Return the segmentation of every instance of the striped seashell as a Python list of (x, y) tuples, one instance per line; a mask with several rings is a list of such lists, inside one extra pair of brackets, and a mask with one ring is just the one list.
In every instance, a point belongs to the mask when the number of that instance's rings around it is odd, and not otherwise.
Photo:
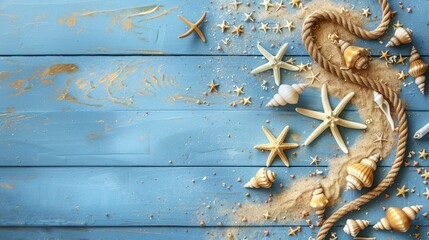
[(366, 220), (358, 220), (348, 219), (346, 222), (346, 224), (343, 229), (345, 233), (352, 236), (352, 237), (356, 237), (359, 233), (360, 231), (364, 229), (368, 226), (370, 222)]
[(386, 217), (382, 218), (379, 222), (375, 224), (373, 228), (376, 230), (389, 230), (387, 231), (393, 230), (401, 232), (407, 232), (411, 225), (411, 220), (416, 219), (418, 212), (422, 209), (423, 205), (417, 205), (413, 206), (405, 207), (402, 209), (395, 207), (388, 208), (386, 212)]
[(409, 71), (408, 71), (411, 76), (415, 78), (415, 82), (418, 86), (419, 89), (422, 94), (424, 94), (425, 88), (425, 78), (426, 80), (425, 74), (427, 70), (428, 66), (428, 64), (423, 61), (420, 57), (420, 55), (417, 51), (415, 47), (413, 46), (411, 51), (410, 60), (409, 59), (410, 64)]
[(279, 106), (283, 106), (289, 104), (295, 104), (298, 102), (299, 96), (308, 85), (309, 84), (293, 84), (291, 85), (283, 84), (279, 87), (277, 95), (276, 93), (273, 98), (268, 102), (266, 106), (273, 107)]
[(347, 172), (348, 174), (346, 178), (347, 182), (347, 187), (346, 185), (347, 190), (353, 190), (357, 189), (360, 190), (364, 187), (371, 187), (374, 179), (374, 175), (373, 173), (377, 167), (377, 163), (380, 158), (380, 154), (378, 153), (367, 158), (363, 158), (359, 163), (355, 163), (351, 164), (347, 167)]
[(320, 183), (321, 182), (318, 182), (314, 189), (310, 203), (310, 207), (311, 207), (316, 210), (316, 214), (321, 221), (323, 218), (326, 206), (327, 205), (329, 201), (324, 193), (324, 191)]
[(268, 170), (265, 168), (260, 168), (256, 174), (255, 177), (252, 177), (251, 180), (244, 185), (245, 188), (270, 188), (272, 185), (276, 178), (276, 174), (270, 170)]
[(399, 27), (395, 30), (394, 35), (386, 45), (386, 47), (398, 46), (402, 44), (406, 44), (411, 42), (412, 40), (413, 32), (412, 30), (408, 28)]

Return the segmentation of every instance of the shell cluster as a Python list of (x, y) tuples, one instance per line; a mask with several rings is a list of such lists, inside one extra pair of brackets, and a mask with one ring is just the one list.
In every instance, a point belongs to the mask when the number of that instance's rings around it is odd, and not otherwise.
[(395, 207), (388, 208), (386, 212), (386, 216), (379, 221), (379, 222), (375, 224), (373, 228), (376, 230), (393, 230), (401, 232), (405, 232), (409, 230), (411, 224), (411, 220), (416, 219), (418, 212), (422, 209), (423, 205), (417, 205), (411, 206), (402, 208), (402, 209)]
[(428, 68), (428, 64), (423, 61), (420, 56), (415, 47), (413, 46), (411, 51), (410, 58), (409, 63), (410, 61), (409, 73), (411, 76), (415, 78), (415, 82), (418, 86), (419, 89), (422, 94), (424, 94), (425, 88), (425, 82), (426, 76), (425, 78), (425, 73)]
[(256, 174), (255, 177), (252, 177), (251, 180), (244, 185), (245, 188), (270, 188), (275, 180), (276, 178), (276, 174), (270, 170), (269, 170), (265, 168), (260, 168)]
[(325, 194), (320, 182), (318, 182), (314, 189), (310, 203), (310, 206), (314, 209), (316, 210), (316, 215), (318, 216), (319, 220), (322, 220), (323, 218), (326, 206), (327, 205), (329, 201)]
[(279, 87), (277, 95), (276, 93), (273, 98), (268, 102), (266, 106), (274, 107), (287, 105), (288, 104), (295, 104), (298, 102), (299, 96), (308, 85), (309, 84), (293, 84), (291, 85), (283, 84)]
[(387, 119), (393, 131), (395, 130), (395, 127), (393, 119), (391, 115), (390, 109), (390, 105), (389, 104), (380, 93), (379, 93), (375, 91), (373, 93), (374, 98), (374, 102), (378, 105), (381, 111), (383, 112)]
[(408, 28), (399, 27), (395, 30), (394, 35), (386, 45), (386, 47), (398, 46), (402, 44), (407, 44), (411, 42), (412, 40), (413, 32), (412, 30)]
[(362, 69), (367, 69), (369, 65), (369, 52), (364, 48), (353, 46), (348, 42), (343, 40), (339, 40), (339, 45), (343, 54), (347, 68), (355, 68), (359, 70)]
[(364, 187), (371, 187), (374, 179), (374, 172), (377, 167), (377, 163), (380, 158), (380, 154), (379, 153), (363, 159), (359, 162), (350, 164), (347, 168), (347, 172), (348, 174), (346, 178), (347, 182), (347, 187), (346, 185), (347, 190), (353, 190), (357, 189), (360, 190)]
[(345, 233), (352, 236), (352, 237), (356, 237), (359, 233), (360, 231), (364, 229), (368, 226), (370, 222), (366, 220), (358, 220), (348, 219), (346, 222), (346, 224), (343, 229)]

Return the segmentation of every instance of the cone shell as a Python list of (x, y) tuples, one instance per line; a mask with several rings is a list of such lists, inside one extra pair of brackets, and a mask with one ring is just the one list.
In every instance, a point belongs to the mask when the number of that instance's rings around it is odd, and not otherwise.
[(409, 230), (411, 224), (411, 220), (416, 219), (418, 213), (422, 208), (423, 207), (420, 205), (405, 207), (402, 209), (395, 207), (388, 208), (386, 212), (386, 217), (381, 219), (379, 222), (374, 225), (374, 230), (395, 230), (401, 232), (405, 232)]
[(320, 183), (318, 182), (314, 189), (310, 203), (310, 206), (314, 209), (316, 210), (316, 215), (320, 218), (318, 219), (322, 219), (325, 211), (325, 208), (329, 201), (328, 200)]
[(350, 43), (342, 40), (339, 40), (339, 45), (343, 54), (345, 61), (347, 67), (350, 68), (362, 69), (366, 69), (368, 68), (369, 60), (369, 55), (368, 51), (364, 48), (359, 47), (350, 45)]
[(409, 62), (410, 60), (409, 74), (413, 77), (415, 78), (415, 83), (417, 84), (419, 89), (422, 94), (424, 94), (425, 88), (425, 72), (427, 71), (428, 65), (420, 58), (420, 54), (417, 51), (413, 45), (412, 49)]
[(365, 220), (358, 220), (348, 219), (346, 222), (346, 224), (343, 229), (345, 233), (352, 236), (352, 237), (356, 237), (359, 233), (360, 231), (364, 229), (369, 225), (369, 221)]
[(273, 98), (270, 100), (266, 106), (283, 106), (289, 104), (295, 104), (298, 102), (299, 96), (308, 85), (309, 84), (291, 84), (293, 85), (281, 84), (278, 90), (278, 94), (275, 94)]
[(256, 177), (251, 178), (251, 180), (243, 186), (246, 188), (270, 188), (275, 180), (276, 178), (276, 174), (270, 170), (267, 170), (266, 168), (263, 168), (259, 169), (255, 176)]
[(378, 153), (367, 158), (363, 158), (359, 163), (353, 163), (347, 167), (347, 172), (348, 174), (346, 178), (347, 182), (347, 190), (353, 190), (357, 189), (360, 190), (364, 187), (371, 187), (374, 179), (374, 175), (373, 173), (377, 167), (377, 163), (380, 157)]
[(386, 45), (386, 47), (397, 46), (404, 44), (410, 43), (412, 40), (413, 32), (412, 30), (408, 28), (398, 27), (395, 31), (394, 35)]

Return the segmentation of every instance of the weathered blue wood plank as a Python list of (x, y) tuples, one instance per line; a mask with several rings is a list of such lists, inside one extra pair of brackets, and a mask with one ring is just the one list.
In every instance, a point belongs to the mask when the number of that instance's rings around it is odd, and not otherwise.
[[(243, 206), (247, 204), (264, 203), (269, 193), (273, 194), (273, 201), (266, 206), (280, 204), (276, 195), (284, 190), (278, 186), (280, 182), (284, 184), (286, 190), (291, 183), (290, 174), (294, 174), (298, 178), (305, 176), (315, 167), (295, 168), (274, 167), (270, 169), (277, 173), (278, 179), (271, 189), (246, 189), (242, 187), (246, 180), (250, 179), (258, 168), (254, 167), (188, 167), (184, 168), (174, 167), (149, 167), (144, 168), (134, 167), (107, 167), (75, 168), (71, 167), (37, 168), (0, 168), (0, 181), (2, 185), (0, 192), (2, 196), (0, 212), (0, 226), (199, 226), (199, 221), (204, 220), (207, 226), (215, 226), (220, 221), (226, 226), (236, 226), (249, 225), (262, 226), (290, 224), (295, 225), (305, 225), (304, 219), (298, 222), (290, 223), (282, 220), (275, 223), (271, 221), (263, 221), (243, 223), (239, 220), (243, 216), (234, 216), (235, 203), (241, 202)], [(383, 195), (363, 207), (357, 212), (348, 215), (348, 217), (369, 219), (373, 224), (384, 215), (381, 207), (423, 204), (425, 213), (429, 206), (425, 197), (420, 194), (425, 191), (422, 179), (413, 167), (403, 168), (395, 184), (386, 192), (392, 195), (386, 200)], [(409, 188), (415, 186), (415, 193), (408, 193), (407, 198), (395, 197), (396, 188), (404, 184)], [(360, 192), (344, 192), (341, 204), (360, 196)], [(387, 173), (388, 168), (381, 167), (377, 170), (376, 183)], [(413, 224), (427, 225), (427, 220), (420, 216)], [(245, 196), (246, 192), (251, 192), (251, 199)], [(255, 217), (253, 213), (249, 212), (248, 219)], [(242, 182), (238, 183), (236, 178), (241, 178)]]
[[(272, 8), (270, 14), (266, 14), (258, 3), (250, 3), (250, 8), (244, 4), (237, 10), (232, 9), (228, 1), (170, 1), (166, 0), (152, 1), (115, 1), (49, 0), (42, 2), (20, 0), (1, 1), (0, 26), (3, 30), (0, 36), (0, 54), (127, 54), (156, 54), (160, 53), (179, 54), (259, 54), (255, 48), (257, 40), (268, 44), (289, 41), (294, 48), (289, 50), (290, 54), (299, 55), (307, 54), (301, 43), (300, 36), (301, 28), (305, 13), (310, 13), (323, 7), (328, 9), (331, 4), (327, 3), (322, 5), (316, 1), (302, 3), (309, 8), (305, 12), (286, 3), (287, 9), (278, 13)], [(426, 11), (418, 6), (427, 6), (427, 0), (420, 0), (406, 3), (406, 7), (412, 7), (412, 13), (408, 13), (395, 2), (391, 3), (392, 10), (397, 11), (397, 16), (392, 23), (399, 20), (415, 30), (414, 43), (423, 46), (427, 45)], [(337, 11), (344, 7), (355, 10), (366, 27), (372, 29), (379, 23), (381, 15), (380, 7), (374, 2), (368, 1), (333, 1)], [(207, 44), (202, 43), (195, 35), (179, 40), (178, 36), (187, 31), (187, 26), (178, 19), (177, 15), (182, 14), (193, 22), (199, 18), (204, 10), (208, 12), (207, 21), (201, 27), (208, 40)], [(259, 28), (261, 22), (269, 23), (272, 28), (276, 23), (286, 24), (286, 20), (294, 20), (296, 28), (290, 33), (286, 28), (280, 35), (270, 31), (265, 34), (262, 30), (250, 31), (252, 26)], [(224, 34), (215, 26), (225, 20), (232, 25), (244, 24), (245, 33), (240, 37)], [(233, 40), (222, 52), (215, 50), (218, 44), (227, 36)], [(378, 41), (358, 43), (371, 48), (376, 55), (381, 47)], [(371, 5), (372, 17), (367, 19), (360, 15), (362, 8)], [(244, 12), (255, 11), (255, 22), (244, 22)], [(152, 10), (155, 12), (146, 15), (133, 17), (134, 14), (147, 12)], [(382, 39), (385, 43), (392, 35), (392, 29)], [(428, 48), (421, 48), (422, 54), (429, 54)], [(410, 52), (403, 46), (400, 51), (407, 54)], [(165, 16), (150, 19), (163, 14), (167, 12)], [(159, 9), (154, 7), (161, 5)]]
[[(266, 108), (266, 104), (277, 91), (270, 88), (275, 85), (273, 79), (272, 72), (268, 71), (254, 76), (249, 72), (267, 60), (259, 58), (249, 57), (192, 57), (153, 56), (149, 57), (13, 57), (1, 58), (2, 70), (0, 74), (0, 113), (12, 110), (21, 111), (46, 112), (62, 110), (102, 111), (119, 110), (157, 110), (172, 109), (227, 110), (238, 109), (275, 111), (275, 108)], [(401, 94), (408, 105), (408, 110), (429, 110), (429, 94), (422, 95), (410, 76), (403, 86)], [(307, 88), (300, 97), (299, 104), (312, 109), (321, 109), (320, 98), (320, 90), (312, 88)], [(310, 72), (299, 73), (283, 71), (283, 83), (289, 84), (309, 81), (306, 77), (310, 76)], [(209, 90), (207, 85), (212, 80), (219, 84), (219, 93), (203, 94)], [(248, 106), (241, 106), (239, 100), (243, 97), (252, 97), (252, 104)], [(244, 85), (244, 95), (238, 96), (233, 91), (235, 86)], [(306, 63), (312, 60), (307, 57), (297, 57), (297, 63)], [(268, 80), (268, 91), (263, 90), (261, 86), (262, 80)], [(281, 110), (294, 110), (295, 106), (289, 104)], [(320, 77), (322, 81), (332, 80), (330, 76)], [(231, 101), (238, 104), (236, 108), (230, 107)], [(396, 65), (397, 72), (403, 69), (402, 65)], [(338, 99), (332, 98), (333, 104), (338, 104)], [(347, 109), (351, 110), (355, 109), (351, 103)], [(358, 92), (355, 99), (362, 95)], [(429, 58), (425, 58), (425, 62), (429, 62)], [(195, 104), (199, 100), (202, 104)]]
[[(18, 240), (43, 240), (47, 239), (76, 240), (84, 239), (93, 240), (97, 239), (110, 240), (126, 239), (129, 240), (154, 239), (187, 239), (189, 240), (212, 239), (307, 239), (310, 237), (316, 237), (319, 228), (310, 229), (309, 227), (302, 226), (302, 232), (297, 233), (297, 237), (292, 236), (288, 236), (289, 227), (279, 226), (268, 226), (264, 227), (205, 227), (201, 228), (189, 227), (158, 227), (154, 228), (146, 227), (126, 227), (74, 228), (0, 228), (0, 235), (3, 239)], [(419, 230), (414, 230), (407, 233), (394, 233), (387, 231), (375, 231), (369, 228), (361, 232), (358, 236), (374, 237), (377, 239), (390, 239), (415, 240), (414, 233), (420, 233), (423, 238), (429, 230), (429, 227), (421, 226)], [(343, 232), (342, 227), (336, 227), (332, 229), (337, 235), (339, 239), (348, 239), (351, 237)]]

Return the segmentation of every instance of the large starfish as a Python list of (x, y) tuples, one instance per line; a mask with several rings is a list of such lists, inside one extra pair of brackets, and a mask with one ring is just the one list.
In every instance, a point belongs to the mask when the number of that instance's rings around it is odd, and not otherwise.
[(321, 90), (321, 96), (324, 113), (311, 110), (300, 108), (296, 108), (297, 112), (308, 117), (324, 121), (310, 134), (310, 136), (305, 140), (304, 145), (308, 145), (320, 135), (329, 127), (337, 143), (345, 154), (349, 152), (344, 142), (337, 126), (337, 125), (348, 128), (357, 129), (365, 129), (368, 127), (364, 124), (358, 123), (342, 119), (339, 116), (353, 96), (354, 96), (354, 92), (347, 94), (340, 102), (334, 110), (332, 110), (329, 100), (328, 96), (327, 87), (324, 83)]
[(181, 19), (184, 23), (190, 27), (188, 31), (183, 34), (178, 37), (180, 38), (184, 38), (188, 36), (193, 32), (195, 31), (204, 43), (205, 41), (206, 43), (206, 39), (204, 35), (199, 28), (200, 25), (202, 24), (206, 17), (206, 12), (204, 12), (202, 16), (195, 24), (191, 22), (182, 16), (180, 15), (178, 15), (179, 19)]
[(298, 71), (299, 69), (298, 67), (283, 61), (282, 60), (283, 57), (286, 52), (289, 43), (285, 43), (281, 48), (278, 53), (274, 56), (272, 55), (265, 49), (259, 44), (257, 46), (258, 49), (261, 53), (268, 61), (269, 62), (262, 65), (251, 71), (252, 74), (256, 74), (262, 72), (272, 69), (273, 70), (275, 82), (277, 86), (279, 86), (281, 81), (280, 70), (281, 68), (293, 71)]
[(289, 167), (289, 162), (284, 152), (284, 150), (292, 149), (298, 147), (298, 144), (294, 143), (284, 143), (284, 141), (288, 132), (289, 128), (287, 125), (276, 139), (269, 130), (264, 126), (262, 126), (262, 129), (269, 141), (269, 143), (265, 144), (260, 144), (253, 147), (257, 149), (265, 151), (271, 151), (267, 159), (266, 166), (269, 167), (272, 163), (276, 157), (278, 155), (286, 166)]

